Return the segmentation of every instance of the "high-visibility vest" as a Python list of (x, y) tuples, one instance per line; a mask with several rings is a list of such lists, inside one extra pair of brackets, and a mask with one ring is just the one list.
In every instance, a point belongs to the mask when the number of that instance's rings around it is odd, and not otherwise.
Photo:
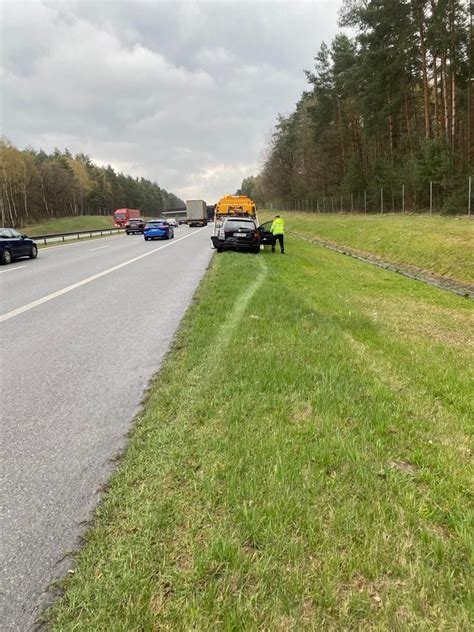
[(275, 235), (284, 234), (284, 222), (283, 218), (275, 218), (270, 229), (272, 234)]

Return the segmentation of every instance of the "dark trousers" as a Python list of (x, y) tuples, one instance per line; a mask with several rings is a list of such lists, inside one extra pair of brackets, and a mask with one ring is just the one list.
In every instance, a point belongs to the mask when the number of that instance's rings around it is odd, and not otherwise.
[(284, 253), (284, 235), (282, 234), (278, 234), (273, 236), (272, 251), (273, 252), (275, 252), (275, 247), (278, 240), (279, 243), (281, 252)]

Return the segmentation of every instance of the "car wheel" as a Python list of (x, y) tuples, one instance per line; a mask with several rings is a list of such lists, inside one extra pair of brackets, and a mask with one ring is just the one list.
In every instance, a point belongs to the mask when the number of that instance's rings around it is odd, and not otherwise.
[(220, 247), (218, 247), (216, 248), (217, 252), (218, 253), (222, 253), (223, 251), (224, 250)]
[(11, 251), (7, 248), (5, 248), (2, 255), (2, 263), (6, 265), (10, 264), (12, 261), (13, 260)]
[(36, 245), (37, 244), (32, 244), (31, 251), (29, 255), (29, 258), (32, 259), (36, 259), (38, 255), (38, 249)]
[(148, 242), (149, 238), (145, 236), (144, 238), (146, 242), (147, 240)]

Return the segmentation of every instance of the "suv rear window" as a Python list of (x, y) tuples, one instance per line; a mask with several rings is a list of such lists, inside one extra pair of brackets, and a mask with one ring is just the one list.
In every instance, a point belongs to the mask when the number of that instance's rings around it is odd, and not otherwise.
[(225, 230), (237, 230), (242, 229), (251, 230), (255, 230), (256, 227), (253, 221), (245, 221), (234, 219), (236, 220), (227, 220), (224, 225)]

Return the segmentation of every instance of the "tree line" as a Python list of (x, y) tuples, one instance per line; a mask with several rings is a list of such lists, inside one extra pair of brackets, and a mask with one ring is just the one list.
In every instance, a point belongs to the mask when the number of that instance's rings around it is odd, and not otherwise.
[(352, 37), (340, 32), (329, 46), (324, 42), (316, 54), (314, 68), (305, 72), (309, 86), (289, 116), (279, 116), (268, 146), (263, 170), (258, 177), (244, 180), (242, 186), (261, 203), (276, 200), (306, 200), (320, 196), (364, 195), (375, 196), (383, 189), (390, 205), (396, 206), (396, 196), (403, 185), (408, 208), (427, 208), (429, 191), (435, 186), (442, 200), (442, 210), (449, 212), (466, 203), (467, 177), (473, 170), (474, 142), (474, 122), (472, 62), (472, 16), (466, 1), (454, 0), (344, 0), (340, 12), (339, 25), (350, 28)]
[(49, 218), (89, 214), (110, 215), (117, 208), (139, 208), (144, 215), (157, 215), (161, 210), (183, 207), (185, 203), (175, 195), (166, 191), (156, 183), (144, 178), (137, 178), (117, 172), (109, 165), (105, 167), (98, 166), (86, 155), (81, 153), (73, 156), (69, 150), (61, 151), (57, 149), (51, 154), (29, 148), (20, 151), (7, 140), (1, 139), (0, 146), (1, 190), (2, 218), (4, 224), (17, 227)]

